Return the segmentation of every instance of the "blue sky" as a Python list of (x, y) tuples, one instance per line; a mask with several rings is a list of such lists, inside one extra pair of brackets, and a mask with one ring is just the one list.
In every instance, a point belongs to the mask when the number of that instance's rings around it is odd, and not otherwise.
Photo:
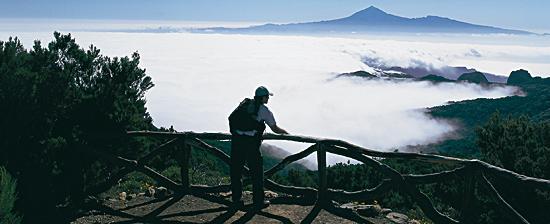
[(527, 30), (538, 32), (550, 32), (550, 2), (545, 0), (525, 0), (521, 1), (495, 0), (486, 0), (482, 1), (474, 0), (449, 1), (444, 0), (299, 0), (169, 0), (49, 0), (0, 0), (3, 9), (0, 18), (54, 18), (87, 19), (156, 20), (220, 21), (284, 22), (295, 22), (325, 20), (344, 17), (372, 5), (392, 14), (408, 17), (422, 17), (428, 15), (434, 15), (446, 17), (477, 24)]

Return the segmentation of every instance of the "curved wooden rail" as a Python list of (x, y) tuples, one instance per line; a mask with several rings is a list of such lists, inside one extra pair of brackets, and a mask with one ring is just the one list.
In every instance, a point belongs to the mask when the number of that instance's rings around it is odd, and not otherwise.
[[(324, 209), (329, 212), (359, 222), (369, 223), (370, 222), (352, 211), (339, 208), (334, 206), (331, 199), (357, 200), (366, 200), (373, 199), (382, 195), (393, 189), (409, 195), (415, 200), (426, 216), (436, 223), (467, 223), (466, 218), (462, 220), (456, 220), (436, 210), (429, 197), (418, 189), (416, 185), (441, 182), (453, 179), (458, 176), (468, 176), (480, 179), (480, 183), (484, 184), (495, 199), (499, 201), (503, 212), (518, 223), (530, 223), (504, 199), (486, 176), (501, 178), (516, 184), (520, 184), (545, 191), (550, 191), (550, 181), (526, 176), (494, 166), (479, 160), (472, 160), (420, 153), (388, 152), (383, 152), (365, 148), (341, 140), (317, 138), (304, 136), (265, 134), (263, 140), (284, 140), (313, 144), (302, 151), (287, 157), (271, 168), (264, 172), (265, 182), (265, 187), (271, 190), (294, 196), (298, 196), (315, 204), (314, 210), (311, 214), (317, 214), (320, 209)], [(138, 160), (132, 160), (98, 151), (97, 154), (123, 166), (118, 173), (111, 175), (107, 180), (88, 191), (88, 195), (95, 195), (106, 190), (114, 184), (125, 175), (133, 171), (138, 171), (147, 175), (173, 191), (182, 194), (204, 195), (208, 193), (230, 192), (230, 185), (206, 186), (190, 185), (188, 175), (190, 151), (193, 149), (206, 151), (230, 165), (230, 157), (223, 151), (206, 143), (202, 140), (230, 140), (232, 135), (224, 133), (166, 132), (144, 131), (129, 131), (128, 136), (145, 136), (170, 139)], [(327, 152), (351, 158), (370, 166), (387, 177), (375, 188), (352, 192), (327, 188), (326, 156)], [(316, 151), (319, 179), (318, 188), (287, 186), (279, 184), (269, 178), (289, 164), (304, 158)], [(422, 161), (432, 163), (456, 165), (458, 168), (430, 174), (402, 174), (373, 158), (395, 158)], [(175, 182), (148, 167), (145, 163), (155, 156), (166, 151), (165, 148), (176, 145), (180, 152), (177, 157), (181, 167), (182, 183)], [(249, 170), (245, 166), (245, 175), (249, 175)], [(250, 180), (245, 178), (245, 184), (250, 184)], [(313, 220), (315, 216), (305, 218)]]

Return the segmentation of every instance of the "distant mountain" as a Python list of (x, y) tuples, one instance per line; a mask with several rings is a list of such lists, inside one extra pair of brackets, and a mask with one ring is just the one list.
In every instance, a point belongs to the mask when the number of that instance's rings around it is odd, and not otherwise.
[(464, 81), (473, 83), (484, 84), (488, 84), (489, 82), (482, 72), (472, 72), (470, 73), (466, 73), (461, 75), (457, 80), (458, 81)]
[(432, 74), (429, 74), (429, 75), (419, 78), (416, 80), (423, 81), (429, 81), (435, 83), (450, 82), (454, 82), (454, 80), (452, 80), (445, 78), (444, 77)]
[(373, 6), (355, 13), (348, 17), (337, 19), (324, 21), (300, 23), (282, 24), (268, 24), (243, 28), (225, 28), (221, 27), (195, 30), (201, 32), (222, 32), (245, 33), (304, 33), (319, 32), (323, 33), (328, 32), (335, 33), (361, 33), (384, 32), (413, 33), (465, 33), (488, 34), (494, 33), (511, 34), (534, 34), (526, 31), (506, 29), (488, 26), (472, 24), (438, 16), (430, 16), (418, 18), (407, 18), (389, 14)]
[[(264, 159), (264, 167), (270, 168), (278, 163), (288, 156), (293, 155), (289, 151), (273, 145), (263, 143), (260, 148), (262, 154)], [(314, 170), (318, 168), (315, 163), (306, 159), (301, 160), (297, 161), (288, 165), (286, 170), (290, 169), (303, 170)]]
[(378, 78), (378, 76), (377, 76), (365, 71), (354, 71), (356, 72), (338, 74), (336, 78), (345, 77), (358, 77), (370, 79), (373, 78)]
[[(335, 78), (357, 77), (371, 80), (374, 79), (406, 80), (423, 81), (428, 81), (434, 83), (453, 82), (467, 82), (472, 83), (481, 84), (486, 86), (494, 84), (501, 86), (505, 83), (499, 83), (489, 82), (484, 74), (476, 71), (472, 72), (465, 73), (461, 75), (455, 80), (449, 79), (438, 75), (430, 74), (419, 78), (405, 73), (393, 72), (389, 72), (377, 70), (374, 74), (364, 71), (357, 71), (348, 73), (344, 73), (336, 75)], [(524, 83), (531, 82), (532, 78), (529, 76), (528, 78), (524, 77), (520, 78), (523, 80), (519, 83)]]
[[(363, 57), (362, 59), (363, 63), (369, 66), (382, 73), (386, 73), (397, 72), (405, 74), (415, 78), (421, 78), (427, 76), (425, 75), (433, 74), (452, 80), (457, 80), (462, 74), (467, 73), (476, 72), (478, 71), (472, 68), (448, 66), (436, 67), (429, 65), (420, 63), (416, 66), (408, 67), (403, 67), (390, 65), (386, 65), (380, 58)], [(506, 83), (508, 77), (493, 74), (489, 73), (483, 73), (486, 78), (491, 82), (498, 83)]]
[(519, 85), (530, 82), (534, 79), (533, 78), (528, 71), (521, 69), (512, 72), (509, 77), (506, 84), (509, 85)]

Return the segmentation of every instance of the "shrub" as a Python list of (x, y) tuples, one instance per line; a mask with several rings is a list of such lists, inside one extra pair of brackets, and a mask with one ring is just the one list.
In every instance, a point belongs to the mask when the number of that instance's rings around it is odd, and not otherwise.
[(14, 213), (14, 205), (17, 198), (16, 191), (16, 182), (7, 171), (4, 167), (0, 167), (0, 223), (5, 224), (16, 224), (21, 223), (21, 217)]
[(129, 138), (124, 133), (129, 130), (153, 129), (152, 120), (145, 108), (145, 92), (153, 86), (151, 79), (139, 65), (140, 57), (136, 52), (129, 57), (111, 58), (100, 54), (100, 50), (91, 45), (88, 50), (82, 49), (70, 35), (63, 35), (56, 32), (53, 40), (45, 47), (37, 40), (31, 50), (25, 49), (17, 38), (11, 38), (5, 42), (0, 41), (0, 102), (2, 102), (0, 124), (7, 131), (0, 131), (0, 164), (9, 169), (18, 181), (20, 198), (15, 208), (24, 215), (25, 222), (34, 223), (65, 223), (76, 207), (84, 200), (85, 192), (115, 169), (91, 152), (98, 150), (131, 158), (150, 149), (144, 141), (136, 138)]

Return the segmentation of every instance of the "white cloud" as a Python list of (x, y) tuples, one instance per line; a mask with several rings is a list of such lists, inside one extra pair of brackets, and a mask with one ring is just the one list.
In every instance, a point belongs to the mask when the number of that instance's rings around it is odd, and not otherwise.
[[(268, 104), (274, 113), (279, 124), (293, 134), (343, 139), (369, 148), (386, 150), (411, 144), (429, 143), (437, 140), (454, 128), (447, 122), (430, 118), (423, 113), (422, 108), (444, 104), (448, 101), (455, 101), (480, 97), (493, 98), (512, 94), (514, 89), (501, 87), (488, 90), (472, 84), (446, 84), (432, 85), (426, 82), (398, 82), (353, 78), (331, 79), (338, 73), (372, 69), (360, 62), (363, 56), (374, 55), (396, 65), (406, 65), (415, 60), (434, 65), (454, 65), (457, 61), (467, 66), (483, 64), (483, 60), (493, 61), (488, 70), (506, 65), (508, 61), (499, 59), (501, 54), (513, 55), (517, 50), (522, 58), (550, 55), (550, 48), (522, 46), (506, 46), (419, 42), (396, 40), (356, 39), (285, 36), (261, 36), (171, 33), (159, 34), (135, 33), (104, 33), (83, 32), (73, 34), (82, 47), (92, 43), (100, 48), (104, 54), (111, 56), (124, 56), (138, 49), (142, 57), (142, 64), (156, 85), (147, 95), (147, 105), (156, 125), (168, 127), (172, 125), (179, 130), (219, 132), (227, 132), (227, 117), (242, 98), (251, 96), (258, 85), (266, 85), (275, 95)], [(49, 33), (22, 33), (24, 43), (29, 43), (38, 36), (51, 39)], [(292, 150), (306, 149), (304, 145), (269, 141)], [(543, 64), (536, 69), (550, 69), (549, 64)], [(1, 39), (6, 39), (7, 33), (0, 33)], [(534, 63), (525, 62), (527, 70)], [(467, 56), (476, 51), (479, 55)]]

